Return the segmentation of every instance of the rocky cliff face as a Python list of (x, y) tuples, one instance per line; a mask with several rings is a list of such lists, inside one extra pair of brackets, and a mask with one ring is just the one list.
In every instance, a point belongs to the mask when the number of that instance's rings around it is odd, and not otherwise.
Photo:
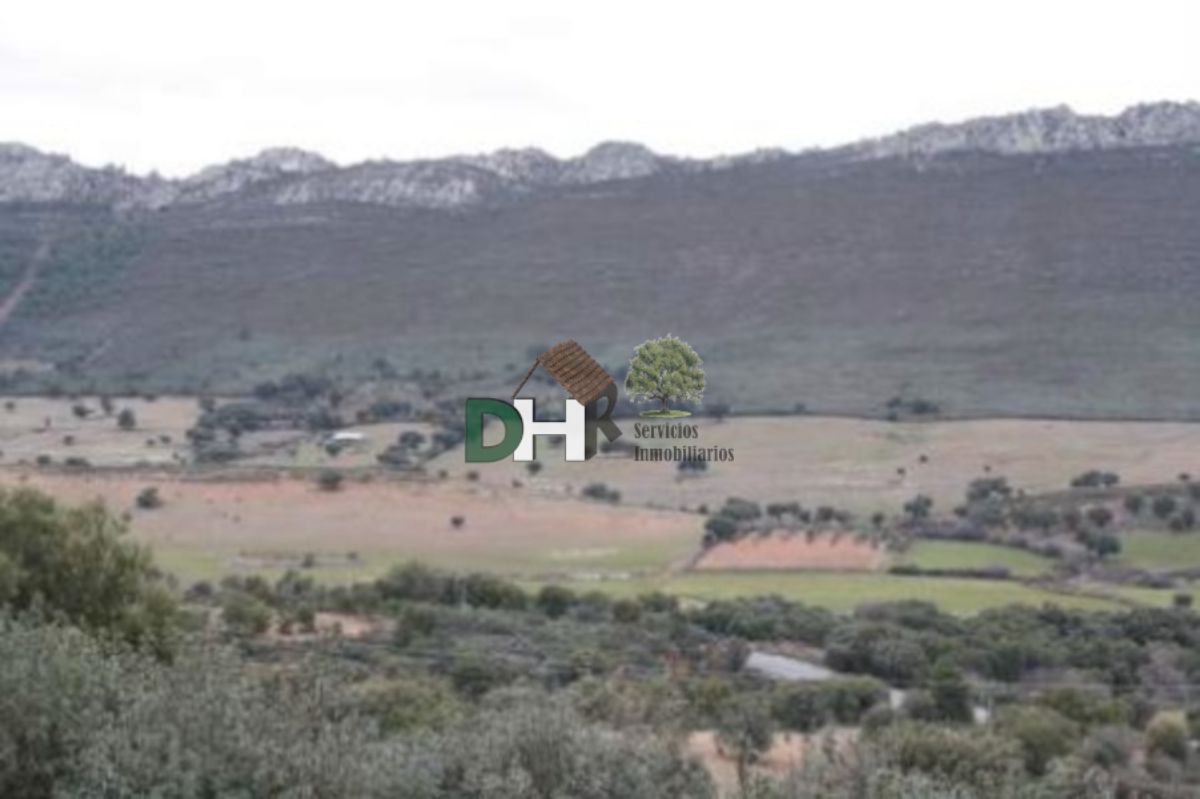
[[(149, 208), (234, 201), (289, 205), (331, 202), (377, 204), (395, 207), (446, 210), (511, 201), (546, 189), (636, 179), (669, 172), (681, 173), (720, 170), (792, 157), (783, 150), (761, 150), (743, 155), (701, 160), (662, 156), (637, 143), (603, 142), (577, 158), (559, 159), (539, 149), (506, 149), (487, 154), (408, 162), (379, 161), (341, 167), (317, 154), (290, 148), (269, 149), (255, 156), (209, 167), (183, 180), (133, 176), (115, 168), (89, 169), (61, 155), (50, 155), (20, 144), (0, 144), (0, 203), (65, 203)], [(855, 160), (925, 157), (954, 152), (1021, 154), (1200, 144), (1200, 103), (1139, 104), (1111, 117), (1080, 115), (1063, 106), (953, 124), (929, 124), (829, 151), (822, 156)]]
[(305, 176), (337, 168), (334, 163), (317, 154), (294, 148), (275, 148), (266, 150), (251, 158), (235, 160), (224, 164), (212, 166), (176, 184), (177, 190), (175, 200), (180, 201), (201, 202), (236, 193), (261, 183)]
[(0, 144), (0, 203), (64, 203), (94, 205), (122, 205), (132, 201), (142, 205), (158, 201), (166, 183), (157, 177), (137, 178), (114, 168), (90, 169), (77, 164), (64, 156), (46, 154), (22, 144)]

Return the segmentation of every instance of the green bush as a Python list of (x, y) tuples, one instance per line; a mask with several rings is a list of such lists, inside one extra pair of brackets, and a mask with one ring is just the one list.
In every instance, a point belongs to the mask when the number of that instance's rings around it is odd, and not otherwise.
[(642, 607), (636, 600), (622, 599), (613, 603), (612, 611), (614, 620), (621, 623), (632, 624), (638, 622), (641, 617)]
[(576, 595), (569, 589), (559, 586), (549, 585), (543, 587), (539, 592), (535, 601), (536, 606), (550, 618), (557, 618), (562, 616), (578, 601)]
[(822, 681), (795, 683), (779, 688), (772, 703), (772, 715), (781, 727), (800, 732), (811, 732), (828, 723), (848, 725), (857, 724), (869, 710), (887, 701), (888, 693), (886, 686), (877, 680), (865, 677), (845, 677)]
[(0, 556), (3, 560), (2, 594), (8, 606), (20, 611), (33, 608), (98, 633), (117, 636), (134, 644), (145, 645), (162, 656), (168, 656), (177, 637), (178, 611), (173, 598), (162, 583), (146, 548), (125, 539), (126, 525), (98, 503), (68, 508), (36, 490), (0, 490)]
[(468, 698), (476, 700), (493, 689), (506, 684), (512, 680), (513, 676), (501, 661), (493, 660), (486, 660), (478, 654), (463, 654), (458, 657), (450, 667), (448, 676), (455, 689)]
[(1015, 706), (1003, 710), (998, 716), (998, 727), (1020, 744), (1025, 768), (1031, 775), (1038, 776), (1045, 774), (1051, 760), (1067, 755), (1072, 749), (1080, 734), (1079, 726), (1049, 707)]
[(879, 766), (890, 766), (905, 774), (916, 773), (951, 783), (957, 791), (977, 790), (990, 792), (997, 787), (1013, 781), (1014, 775), (1021, 770), (1021, 753), (1017, 742), (990, 732), (960, 728), (949, 728), (911, 722), (903, 722), (886, 727), (872, 738), (873, 748), (880, 761)]
[(341, 489), (345, 478), (341, 472), (331, 469), (324, 469), (319, 472), (316, 478), (316, 484), (321, 490), (329, 492), (335, 492)]
[[(184, 647), (170, 666), (133, 653), (114, 653), (78, 630), (0, 621), (0, 796), (33, 799), (72, 796), (143, 797), (354, 797), (358, 799), (457, 799), (461, 797), (593, 797), (597, 799), (714, 799), (713, 788), (702, 767), (679, 756), (665, 740), (593, 726), (564, 704), (533, 695), (504, 707), (460, 717), (457, 702), (437, 683), (422, 679), (369, 682), (347, 693), (345, 675), (315, 663), (302, 663), (266, 680), (252, 677), (232, 651), (205, 646)], [(402, 734), (384, 737), (378, 727)]]
[(157, 487), (150, 486), (143, 489), (139, 492), (135, 500), (138, 508), (147, 510), (160, 508), (164, 503), (158, 491)]
[(1158, 754), (1183, 763), (1187, 758), (1189, 747), (1189, 736), (1186, 722), (1179, 714), (1159, 713), (1151, 721), (1146, 730), (1148, 753)]
[(269, 629), (273, 615), (271, 608), (261, 600), (247, 593), (236, 591), (227, 594), (222, 605), (222, 618), (226, 626), (233, 632), (240, 635), (261, 635)]
[(169, 667), (134, 654), (108, 653), (100, 643), (75, 630), (0, 622), (0, 777), (0, 796), (39, 799), (55, 796), (381, 796), (381, 759), (372, 746), (369, 728), (351, 719), (340, 720), (333, 694), (316, 691), (314, 682), (300, 678), (269, 684), (248, 679), (239, 660), (224, 650), (186, 647)]
[(432, 677), (414, 676), (371, 679), (354, 689), (363, 709), (378, 722), (382, 731), (387, 734), (424, 729), (443, 729), (464, 714), (465, 708), (449, 686), (443, 681)]

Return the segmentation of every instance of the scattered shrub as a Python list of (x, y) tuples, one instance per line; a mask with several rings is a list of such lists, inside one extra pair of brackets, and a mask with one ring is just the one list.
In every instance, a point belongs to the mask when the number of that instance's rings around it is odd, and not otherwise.
[(160, 495), (157, 487), (149, 486), (141, 490), (136, 497), (136, 504), (138, 508), (145, 510), (150, 510), (160, 508), (164, 503)]
[(316, 484), (322, 491), (333, 492), (339, 491), (342, 487), (344, 482), (344, 477), (342, 473), (336, 470), (330, 469), (324, 469), (319, 472), (316, 478)]

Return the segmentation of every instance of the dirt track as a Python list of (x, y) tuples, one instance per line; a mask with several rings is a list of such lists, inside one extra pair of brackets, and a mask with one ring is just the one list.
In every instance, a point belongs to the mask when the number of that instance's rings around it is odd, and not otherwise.
[(43, 243), (38, 249), (31, 264), (26, 270), (18, 283), (12, 290), (0, 303), (0, 327), (4, 326), (34, 283), (40, 270), (41, 265), (50, 252), (47, 244)]

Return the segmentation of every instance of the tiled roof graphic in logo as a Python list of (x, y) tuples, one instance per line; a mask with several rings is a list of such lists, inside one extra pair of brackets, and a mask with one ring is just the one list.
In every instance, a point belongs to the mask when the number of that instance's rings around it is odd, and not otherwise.
[(615, 379), (574, 340), (566, 340), (555, 345), (539, 356), (530, 368), (513, 394), (514, 400), (539, 364), (579, 403), (586, 406), (604, 394), (610, 384), (615, 384)]

